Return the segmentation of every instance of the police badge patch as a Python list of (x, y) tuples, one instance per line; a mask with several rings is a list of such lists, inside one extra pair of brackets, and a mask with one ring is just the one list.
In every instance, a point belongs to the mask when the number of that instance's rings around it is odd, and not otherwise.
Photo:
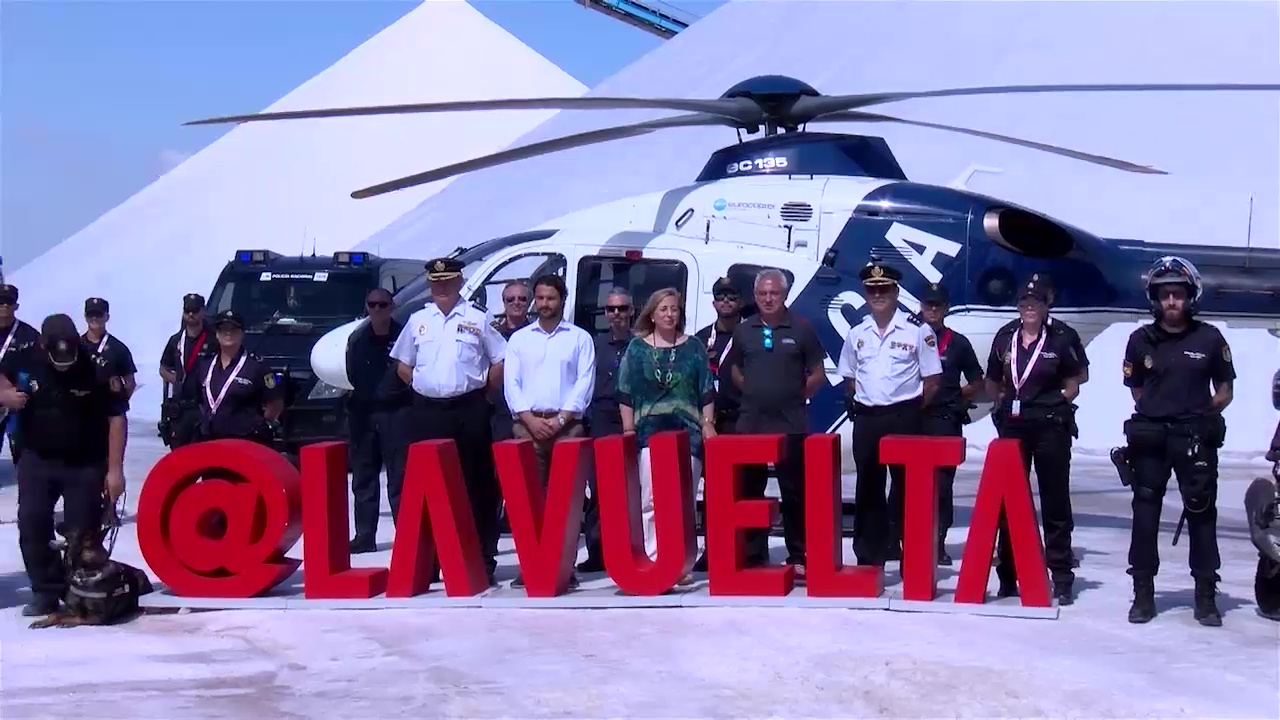
[(29, 394), (34, 393), (38, 391), (40, 387), (39, 382), (33, 379), (29, 381)]
[(930, 347), (936, 347), (936, 337), (931, 333), (925, 337), (925, 344)]
[(264, 376), (263, 382), (266, 388), (270, 390), (275, 388), (277, 383), (274, 373), (269, 373)]
[(109, 386), (112, 391), (118, 393), (123, 390), (123, 384), (120, 377), (113, 376), (109, 380)]
[(1222, 356), (1225, 362), (1232, 363), (1232, 357), (1230, 349), (1228, 345), (1224, 344), (1222, 348)]
[(1143, 361), (1144, 367), (1148, 369), (1152, 369), (1154, 364), (1153, 359), (1150, 355), (1145, 356)]
[(1122, 366), (1122, 370), (1124, 378), (1130, 378), (1133, 372), (1133, 368), (1132, 363), (1127, 360), (1124, 360)]

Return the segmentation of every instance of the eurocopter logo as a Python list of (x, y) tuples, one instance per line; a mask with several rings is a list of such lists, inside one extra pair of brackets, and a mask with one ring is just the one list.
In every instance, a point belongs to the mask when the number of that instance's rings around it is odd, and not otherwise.
[(737, 209), (744, 210), (748, 209), (763, 210), (773, 210), (777, 206), (771, 203), (747, 202), (729, 202), (722, 198), (718, 198), (713, 203), (713, 209), (719, 212), (729, 209)]

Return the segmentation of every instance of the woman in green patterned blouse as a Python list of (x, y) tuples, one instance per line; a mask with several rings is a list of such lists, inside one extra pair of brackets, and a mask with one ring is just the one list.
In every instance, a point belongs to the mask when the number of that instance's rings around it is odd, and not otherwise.
[[(635, 327), (636, 336), (625, 350), (616, 376), (623, 432), (635, 432), (640, 455), (638, 464), (641, 495), (641, 513), (646, 550), (651, 558), (656, 556), (656, 541), (652, 492), (652, 472), (648, 442), (655, 433), (682, 429), (688, 433), (692, 458), (692, 478), (701, 478), (704, 438), (714, 436), (713, 384), (705, 347), (700, 340), (684, 333), (685, 320), (681, 293), (672, 287), (652, 293), (637, 319)], [(685, 576), (680, 584), (688, 584), (693, 578)]]

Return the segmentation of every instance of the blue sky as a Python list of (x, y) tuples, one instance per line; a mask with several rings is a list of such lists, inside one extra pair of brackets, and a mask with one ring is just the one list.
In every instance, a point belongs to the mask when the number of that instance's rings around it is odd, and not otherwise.
[[(188, 119), (265, 108), (412, 9), (414, 2), (305, 0), (65, 2), (3, 2), (0, 61), (0, 251), (10, 272), (61, 241), (150, 183), (175, 162), (207, 145), (230, 128), (183, 128)], [(477, 9), (588, 86), (594, 86), (664, 41), (567, 0), (475, 0)], [(673, 6), (703, 16), (724, 0), (677, 0)]]

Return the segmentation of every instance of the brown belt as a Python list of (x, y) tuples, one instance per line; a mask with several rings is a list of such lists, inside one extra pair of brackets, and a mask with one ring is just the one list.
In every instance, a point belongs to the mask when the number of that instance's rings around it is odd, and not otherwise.
[(544, 419), (549, 419), (557, 417), (560, 413), (557, 411), (534, 411), (532, 410), (528, 412), (533, 416)]

